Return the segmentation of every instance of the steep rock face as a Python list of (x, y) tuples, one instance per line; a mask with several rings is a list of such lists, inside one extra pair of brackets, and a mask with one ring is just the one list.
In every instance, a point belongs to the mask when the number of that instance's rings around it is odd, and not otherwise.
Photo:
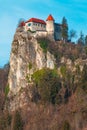
[(47, 67), (51, 69), (53, 69), (55, 64), (55, 59), (53, 55), (51, 54), (49, 53), (51, 52), (44, 53), (43, 50), (37, 42), (37, 41), (34, 37), (33, 38), (29, 32), (16, 32), (12, 45), (12, 49), (10, 59), (10, 70), (8, 79), (8, 83), (10, 88), (10, 92), (13, 92), (15, 94), (21, 89), (19, 88), (23, 88), (27, 87), (28, 84), (27, 79), (27, 75), (30, 75), (30, 81), (31, 79), (31, 74), (37, 70), (42, 68)]

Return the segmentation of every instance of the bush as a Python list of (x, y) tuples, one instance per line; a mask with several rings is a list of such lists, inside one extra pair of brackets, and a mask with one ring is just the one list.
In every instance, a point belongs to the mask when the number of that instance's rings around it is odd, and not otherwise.
[(47, 102), (51, 102), (53, 104), (57, 103), (56, 102), (56, 97), (61, 87), (61, 83), (60, 83), (58, 75), (56, 70), (44, 69), (37, 71), (34, 73), (32, 77), (36, 84), (38, 90), (38, 94), (39, 93), (41, 97), (41, 101), (45, 102), (43, 103)]
[(81, 76), (81, 80), (80, 85), (82, 89), (86, 92), (87, 92), (87, 65), (84, 65), (83, 68)]
[(5, 88), (5, 96), (6, 98), (8, 94), (10, 89), (8, 84)]
[(87, 54), (87, 46), (86, 45), (84, 49), (85, 49), (86, 56)]
[(31, 68), (32, 70), (32, 63), (29, 63), (29, 67), (28, 65), (30, 71)]
[(16, 111), (15, 115), (14, 116), (14, 121), (13, 130), (23, 130), (23, 123), (21, 115), (19, 111)]
[(36, 31), (27, 30), (29, 31), (27, 32), (35, 33)]
[(7, 130), (11, 128), (11, 126), (12, 116), (7, 112), (4, 113), (3, 112), (1, 116), (0, 114), (0, 130)]
[(63, 125), (63, 129), (61, 130), (70, 130), (70, 125), (68, 121), (65, 121)]
[(41, 48), (42, 48), (45, 53), (47, 52), (48, 45), (50, 41), (46, 38), (45, 37), (43, 38), (37, 38), (38, 43), (39, 43)]
[(66, 75), (66, 72), (67, 70), (65, 65), (63, 65), (62, 67), (61, 65), (60, 71), (63, 77), (67, 76)]

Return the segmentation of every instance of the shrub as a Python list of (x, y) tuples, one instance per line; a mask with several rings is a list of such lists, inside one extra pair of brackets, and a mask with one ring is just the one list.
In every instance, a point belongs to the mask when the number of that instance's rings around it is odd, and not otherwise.
[(8, 84), (5, 88), (5, 96), (6, 98), (8, 94), (10, 89)]
[(45, 53), (47, 52), (48, 44), (49, 44), (49, 40), (48, 39), (44, 37), (45, 38), (37, 38), (38, 43), (39, 43), (41, 48), (42, 48)]
[(60, 71), (63, 77), (65, 77), (66, 73), (67, 70), (65, 65), (63, 65), (62, 67), (61, 65)]
[(14, 114), (14, 119), (13, 130), (23, 130), (23, 123), (21, 115), (19, 111), (16, 111), (15, 116)]
[(70, 125), (68, 121), (65, 121), (63, 125), (63, 129), (61, 130), (70, 130)]
[(7, 112), (4, 113), (3, 112), (1, 116), (0, 114), (0, 130), (8, 130), (9, 127), (9, 130), (11, 126), (12, 116)]
[(87, 54), (87, 46), (86, 45), (84, 49), (85, 49), (86, 56)]
[(28, 32), (35, 33), (37, 31), (31, 31), (29, 28)]
[(87, 65), (84, 65), (83, 68), (81, 76), (81, 81), (80, 85), (82, 89), (86, 92), (87, 92)]
[(31, 68), (32, 70), (32, 63), (29, 63), (29, 67), (28, 65), (30, 71)]
[(38, 91), (39, 95), (40, 93), (41, 99), (44, 103), (47, 102), (51, 102), (53, 104), (57, 103), (56, 102), (56, 97), (61, 87), (61, 83), (60, 83), (58, 75), (56, 70), (45, 69), (41, 69), (43, 70), (36, 71), (33, 75), (32, 77), (35, 82), (37, 86)]

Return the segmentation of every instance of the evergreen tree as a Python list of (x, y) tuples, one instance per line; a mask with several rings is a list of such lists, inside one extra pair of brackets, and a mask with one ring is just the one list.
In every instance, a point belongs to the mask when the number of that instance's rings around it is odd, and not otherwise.
[(80, 84), (82, 88), (86, 93), (87, 91), (87, 67), (86, 63), (83, 67), (82, 73), (81, 76), (81, 83)]
[(68, 39), (68, 28), (67, 19), (64, 17), (63, 16), (62, 23), (62, 37), (64, 41), (67, 41)]
[(25, 21), (23, 18), (20, 18), (18, 22), (17, 27), (22, 27), (24, 25)]
[(80, 35), (80, 36), (78, 40), (78, 44), (84, 45), (85, 40), (83, 32), (81, 30)]
[(69, 31), (69, 37), (72, 42), (72, 38), (75, 38), (76, 36), (76, 31), (72, 29)]
[(87, 46), (87, 34), (85, 37), (85, 46)]

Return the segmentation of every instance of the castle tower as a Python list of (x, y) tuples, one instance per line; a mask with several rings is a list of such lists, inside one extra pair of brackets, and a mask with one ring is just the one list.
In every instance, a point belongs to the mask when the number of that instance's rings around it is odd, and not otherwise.
[(54, 21), (55, 21), (51, 14), (50, 14), (46, 20), (46, 30), (49, 34), (52, 33), (50, 34), (54, 33)]

